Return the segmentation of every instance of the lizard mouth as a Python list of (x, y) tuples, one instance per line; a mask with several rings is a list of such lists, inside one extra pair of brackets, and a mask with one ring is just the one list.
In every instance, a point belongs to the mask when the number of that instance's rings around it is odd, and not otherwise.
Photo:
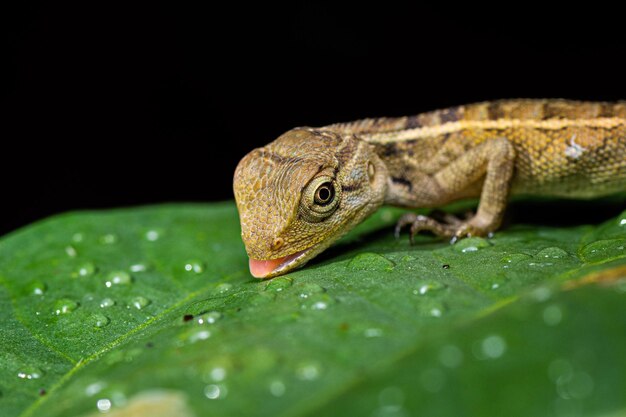
[(297, 265), (298, 261), (309, 251), (303, 250), (287, 256), (279, 258), (267, 260), (257, 260), (250, 258), (249, 261), (249, 266), (251, 274), (256, 278), (268, 278), (284, 272), (289, 269)]

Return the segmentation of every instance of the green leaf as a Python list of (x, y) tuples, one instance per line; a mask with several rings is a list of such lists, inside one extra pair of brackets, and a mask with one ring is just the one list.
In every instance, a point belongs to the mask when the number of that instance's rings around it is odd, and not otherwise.
[(250, 278), (233, 203), (206, 205), (172, 205), (61, 215), (30, 226), (0, 239), (0, 416), (27, 416), (140, 415), (163, 416), (450, 416), (609, 416), (626, 414), (626, 284), (626, 212), (600, 225), (557, 228), (515, 225), (489, 239), (471, 238), (454, 245), (421, 235), (411, 247), (406, 238), (394, 240), (391, 227), (400, 211), (386, 208), (302, 270), (264, 282)]

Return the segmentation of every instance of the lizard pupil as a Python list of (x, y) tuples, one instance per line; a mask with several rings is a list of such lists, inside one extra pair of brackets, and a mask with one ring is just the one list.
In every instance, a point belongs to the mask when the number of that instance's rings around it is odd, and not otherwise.
[(334, 196), (334, 188), (332, 183), (323, 183), (317, 190), (315, 194), (315, 203), (322, 205), (327, 204), (331, 202)]

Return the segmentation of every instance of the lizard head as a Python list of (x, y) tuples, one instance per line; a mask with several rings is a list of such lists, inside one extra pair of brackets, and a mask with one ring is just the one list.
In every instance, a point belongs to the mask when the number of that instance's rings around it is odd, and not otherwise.
[(387, 185), (387, 170), (385, 164), (374, 152), (372, 146), (351, 134), (342, 134), (332, 131), (307, 128), (298, 128), (287, 132), (266, 146), (252, 151), (241, 160), (236, 169), (234, 177), (234, 192), (240, 218), (242, 238), (248, 254), (251, 274), (258, 278), (267, 278), (282, 274), (302, 265), (325, 249), (373, 212), (383, 203)]

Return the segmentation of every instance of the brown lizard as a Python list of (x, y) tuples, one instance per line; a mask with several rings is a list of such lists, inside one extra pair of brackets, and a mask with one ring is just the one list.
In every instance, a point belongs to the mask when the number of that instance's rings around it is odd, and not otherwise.
[(400, 218), (396, 230), (411, 225), (410, 237), (424, 229), (445, 237), (483, 236), (499, 228), (510, 194), (543, 195), (572, 198), (590, 198), (626, 190), (626, 103), (584, 102), (561, 100), (504, 100), (455, 107), (407, 117), (367, 119), (317, 128), (297, 128), (287, 132), (266, 146), (252, 151), (239, 162), (234, 177), (234, 192), (240, 216), (242, 237), (250, 260), (249, 264), (252, 275), (259, 278), (274, 277), (300, 266), (321, 252), (384, 204), (413, 208), (439, 206), (462, 198), (481, 197), (476, 214), (465, 221), (449, 216), (442, 222), (423, 216), (408, 213)]

